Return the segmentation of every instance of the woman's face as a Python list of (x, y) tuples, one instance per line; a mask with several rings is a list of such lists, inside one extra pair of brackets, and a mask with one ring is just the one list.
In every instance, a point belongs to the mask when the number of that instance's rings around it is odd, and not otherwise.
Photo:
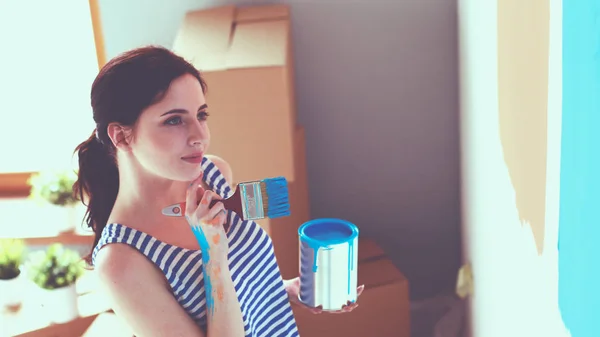
[(186, 74), (174, 80), (162, 100), (144, 110), (140, 116), (133, 130), (133, 135), (130, 147), (132, 154), (145, 169), (157, 175), (171, 180), (190, 181), (198, 177), (201, 171), (201, 161), (209, 146), (210, 140), (210, 134), (207, 122), (208, 113), (205, 98), (200, 83), (194, 76)]

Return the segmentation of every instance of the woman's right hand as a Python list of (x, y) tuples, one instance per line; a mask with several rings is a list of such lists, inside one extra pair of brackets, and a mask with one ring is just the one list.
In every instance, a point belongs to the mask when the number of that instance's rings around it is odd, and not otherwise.
[[(211, 258), (227, 258), (228, 248), (228, 242), (224, 226), (227, 220), (227, 213), (222, 202), (217, 202), (210, 208), (211, 201), (222, 199), (219, 195), (210, 190), (204, 190), (201, 185), (203, 173), (189, 185), (186, 194), (186, 205), (185, 216), (194, 233), (202, 251), (204, 256), (210, 255)], [(200, 194), (201, 196), (200, 202), (197, 201)], [(193, 205), (199, 205), (194, 208)]]

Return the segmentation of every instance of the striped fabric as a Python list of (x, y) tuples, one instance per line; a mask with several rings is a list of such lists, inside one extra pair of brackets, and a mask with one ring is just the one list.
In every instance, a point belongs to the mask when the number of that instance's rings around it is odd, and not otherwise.
[[(244, 319), (246, 336), (298, 336), (297, 327), (274, 253), (271, 239), (265, 231), (254, 221), (243, 221), (236, 213), (229, 211), (228, 218), (230, 228), (227, 234), (229, 241), (229, 265)], [(136, 249), (152, 261), (165, 275), (177, 300), (195, 322), (205, 330), (207, 322), (201, 252), (197, 250), (190, 250), (167, 244), (147, 234), (121, 224), (111, 223), (106, 226), (92, 256), (94, 262), (98, 250), (106, 244), (115, 243), (125, 243)], [(217, 193), (226, 199), (233, 193), (220, 171), (209, 159), (203, 158), (204, 181)]]

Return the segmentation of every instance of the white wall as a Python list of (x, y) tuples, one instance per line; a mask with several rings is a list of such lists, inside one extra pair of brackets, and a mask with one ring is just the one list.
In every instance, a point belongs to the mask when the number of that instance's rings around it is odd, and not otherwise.
[(568, 336), (561, 318), (558, 306), (558, 254), (557, 250), (559, 191), (561, 110), (561, 52), (561, 0), (550, 0), (550, 35), (547, 126), (546, 207), (545, 237), (543, 251), (539, 256), (531, 228), (527, 223), (521, 224), (516, 204), (515, 193), (504, 158), (499, 131), (498, 66), (498, 6), (497, 1), (459, 0), (462, 72), (461, 76), (463, 175), (463, 199), (466, 260), (472, 262), (475, 288), (472, 303), (473, 336), (497, 337)]
[[(374, 237), (409, 278), (413, 296), (420, 297), (454, 286), (460, 258), (460, 227), (457, 40), (455, 0), (403, 1), (289, 1), (292, 9), (293, 36), (299, 122), (306, 130), (309, 185), (313, 217), (335, 216), (345, 218), (358, 224), (363, 235)], [(106, 50), (109, 58), (124, 50), (151, 43), (170, 46), (186, 10), (227, 3), (259, 4), (270, 1), (215, 1), (185, 0), (173, 2), (158, 0), (133, 0), (123, 1), (99, 0)]]

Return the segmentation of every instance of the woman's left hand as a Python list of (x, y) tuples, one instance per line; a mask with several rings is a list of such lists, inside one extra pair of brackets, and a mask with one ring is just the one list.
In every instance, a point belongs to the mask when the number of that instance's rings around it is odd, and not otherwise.
[[(314, 308), (307, 305), (303, 303), (299, 300), (300, 282), (300, 278), (296, 276), (296, 278), (288, 280), (284, 280), (285, 288), (291, 302), (295, 303), (301, 306), (315, 314), (319, 314), (323, 312), (323, 311), (320, 307)], [(350, 302), (343, 306), (341, 310), (333, 311), (325, 311), (328, 313), (345, 313), (350, 312), (359, 306), (357, 302), (353, 303)], [(357, 288), (357, 300), (359, 296), (360, 296), (364, 289), (364, 285), (362, 285)]]

